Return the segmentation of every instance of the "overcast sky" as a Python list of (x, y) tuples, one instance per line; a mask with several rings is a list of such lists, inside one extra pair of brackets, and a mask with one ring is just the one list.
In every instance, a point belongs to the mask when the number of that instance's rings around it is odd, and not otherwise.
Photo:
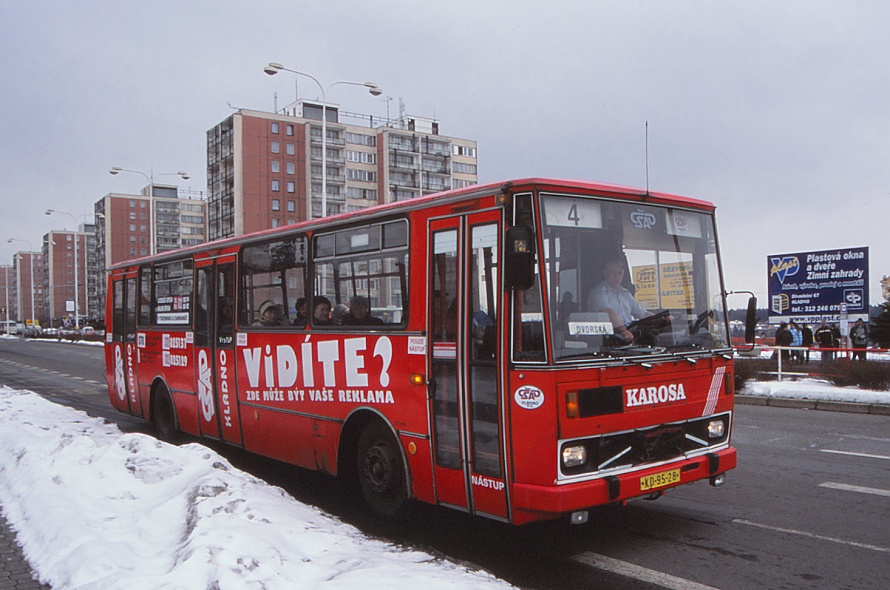
[[(38, 249), (44, 232), (73, 226), (68, 216), (45, 217), (48, 206), (82, 216), (108, 192), (136, 192), (148, 183), (137, 174), (108, 175), (111, 165), (159, 174), (187, 170), (190, 189), (206, 190), (205, 132), (238, 107), (268, 111), (293, 101), (293, 75), (266, 76), (261, 69), (271, 60), (312, 74), (326, 85), (338, 80), (375, 81), (392, 100), (389, 113), (396, 115), (401, 98), (408, 114), (439, 119), (442, 134), (478, 140), (480, 182), (535, 176), (570, 178), (646, 187), (646, 121), (649, 127), (649, 188), (716, 202), (728, 288), (756, 290), (765, 306), (766, 255), (848, 247), (870, 246), (871, 304), (880, 303), (880, 279), (890, 271), (890, 3), (848, 0), (771, 2), (450, 0), (317, 1), (279, 0), (173, 2), (0, 0), (0, 262), (8, 264), (25, 243), (7, 243), (8, 236), (28, 241)], [(348, 86), (335, 86), (327, 98), (345, 110), (385, 117), (388, 101)], [(319, 98), (311, 82), (302, 78), (299, 89), (304, 98)]]

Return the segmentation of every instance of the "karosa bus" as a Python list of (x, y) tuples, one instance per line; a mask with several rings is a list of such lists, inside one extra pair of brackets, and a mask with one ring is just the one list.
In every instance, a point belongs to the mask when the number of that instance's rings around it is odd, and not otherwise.
[[(567, 515), (583, 523), (590, 507), (658, 494), (672, 487), (705, 479), (718, 486), (736, 463), (736, 451), (730, 444), (734, 398), (731, 348), (712, 203), (605, 185), (557, 180), (527, 179), (471, 187), (205, 244), (119, 264), (110, 270), (107, 303), (107, 379), (111, 403), (121, 411), (151, 420), (162, 438), (184, 433), (219, 440), (284, 462), (352, 479), (374, 512), (398, 516), (411, 498), (517, 524)], [(605, 261), (618, 258), (623, 266), (625, 285), (653, 315), (627, 326), (635, 337), (617, 335), (609, 311), (589, 308), (589, 292), (603, 281)], [(326, 303), (371, 307), (368, 315), (347, 313), (338, 323), (328, 320)], [(277, 307), (275, 325), (260, 325), (259, 314)]]

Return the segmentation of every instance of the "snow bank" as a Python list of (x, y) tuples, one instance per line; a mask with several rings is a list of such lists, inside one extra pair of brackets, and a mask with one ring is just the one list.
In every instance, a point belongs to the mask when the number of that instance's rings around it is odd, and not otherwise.
[(0, 504), (39, 579), (56, 590), (73, 589), (237, 588), (290, 589), (295, 587), (374, 588), (505, 588), (510, 586), (485, 573), (475, 572), (418, 551), (408, 550), (370, 538), (310, 506), (299, 503), (283, 491), (234, 468), (218, 454), (197, 443), (174, 447), (142, 434), (122, 434), (117, 427), (73, 409), (54, 404), (36, 394), (0, 387)]

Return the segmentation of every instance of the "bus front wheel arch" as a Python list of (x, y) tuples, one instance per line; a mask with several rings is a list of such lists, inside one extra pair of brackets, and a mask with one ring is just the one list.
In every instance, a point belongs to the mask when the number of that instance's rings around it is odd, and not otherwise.
[(388, 519), (398, 519), (405, 516), (409, 507), (408, 474), (403, 453), (397, 438), (389, 427), (380, 420), (372, 419), (364, 424), (356, 442), (354, 472), (361, 495), (373, 512), (379, 516)]

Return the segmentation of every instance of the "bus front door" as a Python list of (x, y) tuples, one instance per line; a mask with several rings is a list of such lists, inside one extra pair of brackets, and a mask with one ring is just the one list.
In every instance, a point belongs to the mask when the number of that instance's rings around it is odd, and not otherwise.
[(239, 445), (243, 444), (236, 403), (234, 314), (235, 310), (235, 260), (233, 256), (207, 261), (196, 263), (198, 273), (195, 322), (196, 387), (199, 423), (202, 435), (220, 439)]
[(501, 229), (500, 212), (491, 211), (434, 221), (430, 225), (429, 330), (429, 371), (432, 389), (433, 453), (437, 502), (505, 521), (508, 517), (505, 470), (503, 413), (499, 372), (500, 313), (499, 258)]

